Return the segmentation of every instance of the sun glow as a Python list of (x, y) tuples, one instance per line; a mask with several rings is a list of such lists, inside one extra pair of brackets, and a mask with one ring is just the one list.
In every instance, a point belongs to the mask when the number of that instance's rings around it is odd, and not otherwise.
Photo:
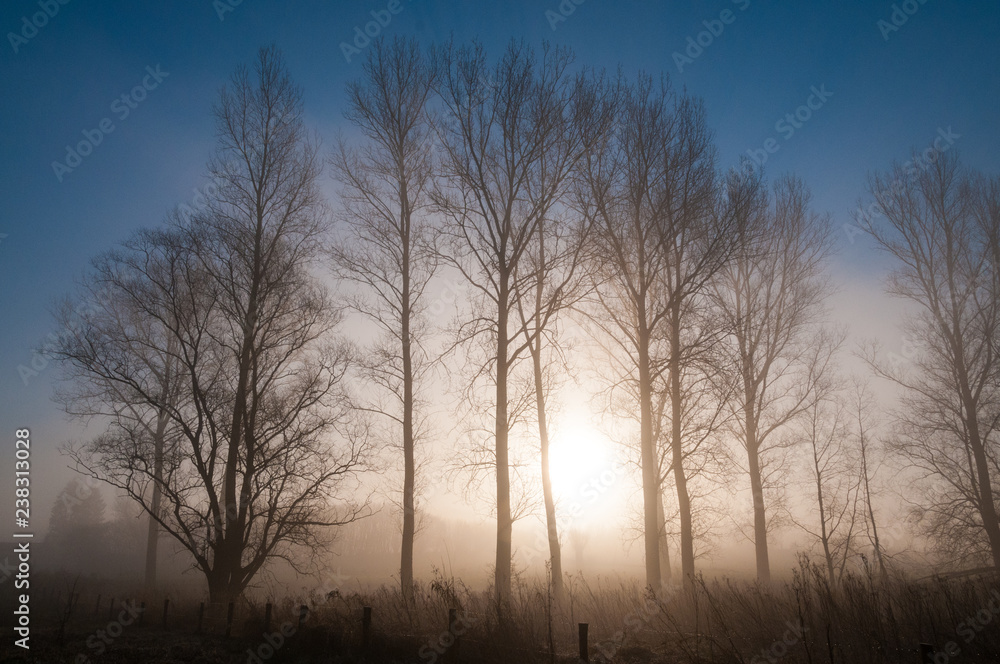
[(612, 460), (608, 443), (599, 431), (589, 425), (581, 418), (563, 420), (555, 431), (550, 449), (549, 469), (555, 498), (571, 498), (579, 495), (592, 482), (599, 481), (602, 473), (606, 474), (611, 470)]

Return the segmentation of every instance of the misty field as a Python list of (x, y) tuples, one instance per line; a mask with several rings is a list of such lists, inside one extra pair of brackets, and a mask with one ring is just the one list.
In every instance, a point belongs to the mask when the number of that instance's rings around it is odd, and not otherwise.
[[(588, 625), (589, 661), (630, 663), (867, 662), (995, 662), (1000, 656), (1000, 583), (995, 575), (909, 580), (897, 577), (880, 582), (875, 575), (849, 574), (838, 587), (830, 587), (824, 571), (803, 560), (790, 583), (767, 586), (740, 580), (698, 578), (691, 591), (666, 586), (657, 597), (632, 581), (569, 577), (563, 602), (555, 603), (544, 582), (515, 581), (510, 614), (501, 627), (489, 591), (474, 591), (457, 580), (440, 577), (418, 587), (409, 605), (397, 589), (383, 587), (373, 592), (285, 597), (273, 601), (269, 626), (265, 631), (266, 602), (244, 598), (235, 605), (230, 637), (226, 638), (226, 607), (206, 605), (198, 631), (200, 601), (196, 595), (174, 595), (164, 622), (162, 598), (144, 598), (140, 591), (76, 579), (76, 602), (69, 608), (70, 577), (48, 575), (39, 579), (34, 660), (38, 662), (310, 662), (579, 662), (579, 622)], [(123, 595), (147, 608), (140, 621), (116, 628)], [(934, 660), (922, 659), (919, 644), (934, 648)], [(370, 628), (363, 628), (365, 607), (371, 608)], [(22, 656), (2, 661), (32, 661)]]
[[(829, 211), (834, 173), (764, 168), (784, 144), (771, 137), (736, 152), (722, 138), (745, 112), (726, 95), (714, 108), (663, 66), (625, 67), (551, 41), (378, 37), (404, 6), (393, 0), (355, 31), (358, 63), (349, 78), (297, 83), (304, 57), (288, 57), (276, 42), (257, 44), (203, 100), (201, 130), (169, 139), (207, 152), (198, 186), (151, 219), (128, 220), (73, 278), (52, 278), (64, 291), (50, 306), (51, 332), (17, 373), (25, 388), (51, 364), (46, 407), (59, 412), (60, 434), (32, 421), (13, 426), (13, 534), (0, 563), (1, 616), (17, 638), (3, 644), (11, 662), (280, 662), (820, 664), (998, 662), (1000, 654), (1000, 177), (954, 145), (968, 129), (943, 124), (905, 160), (880, 158), (848, 192), (861, 197), (843, 224)], [(819, 80), (775, 128), (785, 142), (816, 115), (816, 128), (850, 92)], [(102, 122), (52, 167), (61, 184), (115, 127)], [(122, 100), (134, 108), (171, 73), (158, 65)], [(737, 16), (731, 9), (706, 22), (694, 45), (706, 49)], [(160, 156), (156, 168), (189, 172), (189, 161)], [(883, 305), (866, 312), (855, 299), (877, 291)]]

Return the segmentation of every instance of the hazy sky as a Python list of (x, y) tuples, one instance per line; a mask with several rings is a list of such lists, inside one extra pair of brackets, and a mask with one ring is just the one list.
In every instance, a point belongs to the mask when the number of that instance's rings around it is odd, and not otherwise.
[[(996, 1), (950, 2), (943, 1), (802, 3), (732, 0), (699, 3), (581, 2), (515, 2), (266, 2), (262, 0), (149, 3), (7, 0), (0, 5), (0, 80), (2, 84), (0, 186), (0, 411), (4, 440), (11, 441), (16, 427), (34, 430), (35, 517), (45, 519), (66, 475), (45, 477), (66, 463), (53, 450), (74, 433), (50, 399), (54, 370), (35, 357), (36, 375), (21, 376), (19, 366), (32, 367), (32, 349), (56, 331), (49, 312), (54, 299), (67, 292), (92, 257), (141, 227), (159, 224), (170, 207), (193, 200), (214, 141), (210, 110), (220, 87), (238, 64), (249, 63), (260, 46), (273, 42), (284, 52), (291, 74), (303, 88), (308, 121), (329, 145), (341, 123), (344, 82), (358, 76), (364, 51), (347, 62), (341, 43), (353, 43), (357, 29), (381, 16), (380, 34), (415, 36), (426, 44), (453, 36), (461, 42), (478, 36), (494, 55), (513, 37), (539, 46), (545, 39), (574, 48), (580, 64), (669, 75), (674, 84), (704, 98), (724, 166), (773, 139), (766, 167), (770, 177), (793, 171), (813, 189), (817, 210), (829, 212), (840, 229), (863, 192), (866, 173), (907, 158), (911, 149), (928, 147), (941, 131), (950, 133), (966, 164), (995, 174), (1000, 145), (997, 104), (1000, 99), (1000, 6)], [(885, 265), (864, 240), (839, 231), (835, 271), (845, 290), (834, 300), (836, 317), (866, 331), (892, 322), (879, 292)], [(12, 486), (13, 448), (4, 442), (0, 459), (3, 487)], [(79, 162), (66, 151), (83, 141), (97, 143)], [(782, 120), (810, 102), (809, 120)], [(0, 501), (0, 516), (8, 517), (11, 501)]]

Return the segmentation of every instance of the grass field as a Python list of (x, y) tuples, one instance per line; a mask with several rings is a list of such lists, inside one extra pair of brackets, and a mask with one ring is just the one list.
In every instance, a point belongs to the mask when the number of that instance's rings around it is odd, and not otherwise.
[[(790, 582), (765, 586), (738, 580), (697, 578), (691, 588), (665, 587), (655, 595), (631, 580), (568, 578), (563, 598), (551, 598), (544, 582), (520, 580), (502, 621), (488, 589), (474, 589), (440, 574), (418, 588), (414, 602), (407, 606), (397, 589), (383, 587), (369, 593), (288, 596), (273, 599), (269, 623), (265, 629), (266, 602), (245, 599), (235, 603), (229, 638), (225, 637), (227, 606), (201, 606), (199, 597), (174, 594), (163, 624), (163, 597), (139, 599), (124, 606), (113, 595), (127, 595), (127, 591), (99, 587), (97, 580), (77, 580), (73, 607), (68, 603), (73, 580), (39, 576), (32, 612), (31, 654), (36, 662), (202, 662), (578, 662), (580, 623), (587, 623), (590, 662), (671, 663), (728, 663), (791, 662), (863, 664), (869, 662), (1000, 662), (1000, 579), (994, 574), (915, 580), (896, 575), (881, 580), (873, 573), (852, 574), (833, 587), (821, 569), (803, 560)], [(4, 661), (33, 661), (8, 638), (3, 644)], [(934, 656), (921, 655), (920, 643), (934, 647)], [(370, 627), (363, 628), (365, 606), (370, 608)], [(127, 611), (145, 601), (146, 612)]]

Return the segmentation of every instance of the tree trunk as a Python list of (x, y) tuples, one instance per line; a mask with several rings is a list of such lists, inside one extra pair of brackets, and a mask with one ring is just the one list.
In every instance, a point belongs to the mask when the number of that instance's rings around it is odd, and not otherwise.
[[(409, 229), (407, 224), (404, 229), (402, 264), (401, 325), (403, 376), (403, 441), (404, 463), (403, 508), (403, 521), (400, 566), (400, 581), (404, 601), (411, 602), (413, 598), (413, 552), (415, 532), (415, 447), (413, 424), (414, 394), (413, 389), (412, 347), (410, 336), (410, 317), (411, 313), (409, 261)], [(401, 198), (403, 202), (404, 215), (408, 216), (406, 205), (406, 193), (405, 185), (401, 192)]]
[(671, 416), (671, 442), (674, 477), (677, 494), (681, 529), (680, 544), (682, 581), (685, 588), (693, 587), (695, 571), (693, 544), (693, 517), (684, 464), (682, 440), (682, 428), (681, 423), (683, 415), (681, 387), (680, 338), (680, 327), (679, 312), (675, 309), (671, 314), (671, 324), (670, 335), (671, 355), (668, 367), (670, 384)]
[[(157, 554), (159, 529), (157, 520), (150, 514), (148, 518), (144, 581), (144, 586), (147, 591), (154, 591), (156, 582)], [(154, 513), (158, 511), (160, 500), (160, 490), (159, 486), (154, 486), (151, 506)]]
[[(239, 567), (242, 557), (242, 529), (240, 525), (236, 488), (241, 448), (246, 442), (244, 423), (249, 405), (250, 377), (253, 361), (254, 332), (258, 310), (259, 282), (257, 271), (260, 264), (260, 249), (261, 229), (258, 221), (255, 243), (253, 266), (246, 317), (243, 322), (244, 328), (239, 360), (237, 381), (225, 469), (223, 489), (222, 520), (224, 528), (222, 545), (216, 549), (214, 569), (219, 570), (226, 576), (223, 582), (228, 590), (232, 582), (231, 574)], [(244, 462), (250, 464), (249, 458)]]
[(638, 362), (641, 429), (640, 443), (644, 518), (644, 545), (646, 576), (646, 586), (658, 591), (662, 584), (659, 554), (659, 541), (658, 504), (662, 508), (659, 492), (658, 469), (655, 459), (654, 440), (653, 433), (652, 382), (649, 353), (649, 332), (644, 328), (645, 312), (641, 307), (639, 313), (640, 327), (638, 334)]
[(829, 534), (827, 530), (827, 523), (821, 473), (818, 449), (818, 433), (815, 421), (812, 426), (812, 441), (814, 468), (816, 483), (819, 516), (821, 529), (820, 534), (821, 544), (823, 548), (830, 586), (834, 585), (836, 580), (833, 561), (829, 543)]
[(161, 411), (157, 419), (157, 426), (154, 436), (154, 478), (148, 522), (144, 584), (147, 591), (155, 590), (158, 547), (159, 523), (153, 515), (159, 516), (161, 500), (161, 488), (163, 468), (164, 439), (168, 418), (166, 414)]
[(541, 349), (533, 345), (531, 349), (535, 375), (534, 379), (538, 420), (542, 484), (550, 558), (553, 595), (558, 603), (562, 599), (563, 591), (561, 552), (550, 471), (549, 440), (542, 374)]
[(666, 527), (665, 511), (663, 507), (663, 500), (664, 496), (661, 485), (659, 492), (658, 511), (657, 517), (660, 525), (659, 536), (659, 548), (661, 577), (664, 584), (669, 584), (672, 580), (672, 574)]
[(766, 515), (759, 459), (756, 451), (750, 452), (748, 449), (748, 461), (753, 499), (754, 525), (754, 541), (756, 558), (757, 580), (763, 583), (770, 583), (769, 555), (768, 550)]
[(673, 454), (675, 463), (674, 472), (674, 478), (677, 490), (681, 530), (680, 537), (681, 569), (683, 584), (687, 587), (693, 587), (695, 571), (693, 547), (693, 520), (690, 499), (687, 489), (686, 478), (682, 464), (682, 455), (680, 447), (675, 447)]
[(996, 569), (1000, 571), (1000, 527), (994, 501), (988, 459), (980, 436), (977, 410), (970, 393), (966, 392), (966, 407), (969, 442), (972, 449), (976, 470), (979, 493), (979, 510), (991, 549), (993, 564)]
[(209, 587), (209, 602), (212, 604), (223, 604), (228, 601), (227, 593), (228, 585), (222, 577), (225, 576), (215, 569), (211, 570), (213, 571), (206, 573)]
[[(978, 508), (991, 550), (994, 567), (1000, 571), (1000, 525), (994, 502), (989, 464), (980, 431), (978, 418), (979, 410), (979, 402), (974, 396), (970, 385), (969, 372), (965, 358), (965, 346), (960, 336), (956, 337), (953, 331), (951, 343), (956, 365), (955, 369), (959, 385), (961, 402), (965, 412), (964, 418), (968, 437), (968, 444), (972, 452), (978, 487)], [(960, 330), (960, 325), (956, 323), (952, 326), (952, 330)]]
[(876, 559), (882, 579), (887, 580), (887, 572), (881, 547), (871, 498), (869, 474), (867, 464), (867, 443), (864, 431), (864, 426), (861, 418), (860, 403), (859, 405), (859, 429), (862, 469), (865, 493), (866, 509), (872, 530), (872, 542)]
[(508, 407), (508, 336), (509, 296), (507, 275), (501, 274), (497, 321), (495, 443), (496, 472), (497, 532), (495, 569), (495, 591), (499, 615), (503, 617), (511, 595), (512, 538), (512, 517), (510, 489), (508, 440), (509, 436)]
[(209, 589), (209, 603), (222, 605), (235, 600), (241, 592), (241, 588), (233, 585), (236, 577), (235, 570), (227, 563), (219, 564), (217, 558), (211, 570), (206, 572)]
[[(242, 435), (243, 420), (247, 409), (247, 399), (249, 367), (250, 363), (249, 340), (244, 340), (245, 344), (240, 361), (232, 422), (232, 429), (228, 445), (223, 488), (222, 515), (222, 543), (215, 550), (214, 568), (220, 572), (232, 569), (234, 561), (239, 561), (241, 532), (238, 526), (238, 508), (236, 487), (239, 461), (239, 452), (244, 439)], [(228, 588), (229, 578), (222, 582)]]
[(748, 404), (744, 409), (745, 415), (745, 422), (746, 446), (753, 504), (754, 520), (754, 541), (756, 557), (757, 577), (758, 581), (764, 583), (770, 583), (769, 555), (768, 551), (766, 513), (757, 437), (756, 416), (752, 406)]
[[(535, 288), (534, 319), (535, 340), (528, 339), (528, 347), (532, 358), (539, 436), (541, 473), (547, 535), (550, 557), (550, 567), (553, 595), (558, 604), (563, 598), (563, 586), (561, 552), (553, 491), (551, 480), (550, 457), (550, 444), (547, 420), (542, 359), (542, 334), (545, 279), (539, 277)], [(546, 275), (545, 228), (544, 219), (540, 219), (537, 225), (538, 245), (538, 267), (539, 275)]]

